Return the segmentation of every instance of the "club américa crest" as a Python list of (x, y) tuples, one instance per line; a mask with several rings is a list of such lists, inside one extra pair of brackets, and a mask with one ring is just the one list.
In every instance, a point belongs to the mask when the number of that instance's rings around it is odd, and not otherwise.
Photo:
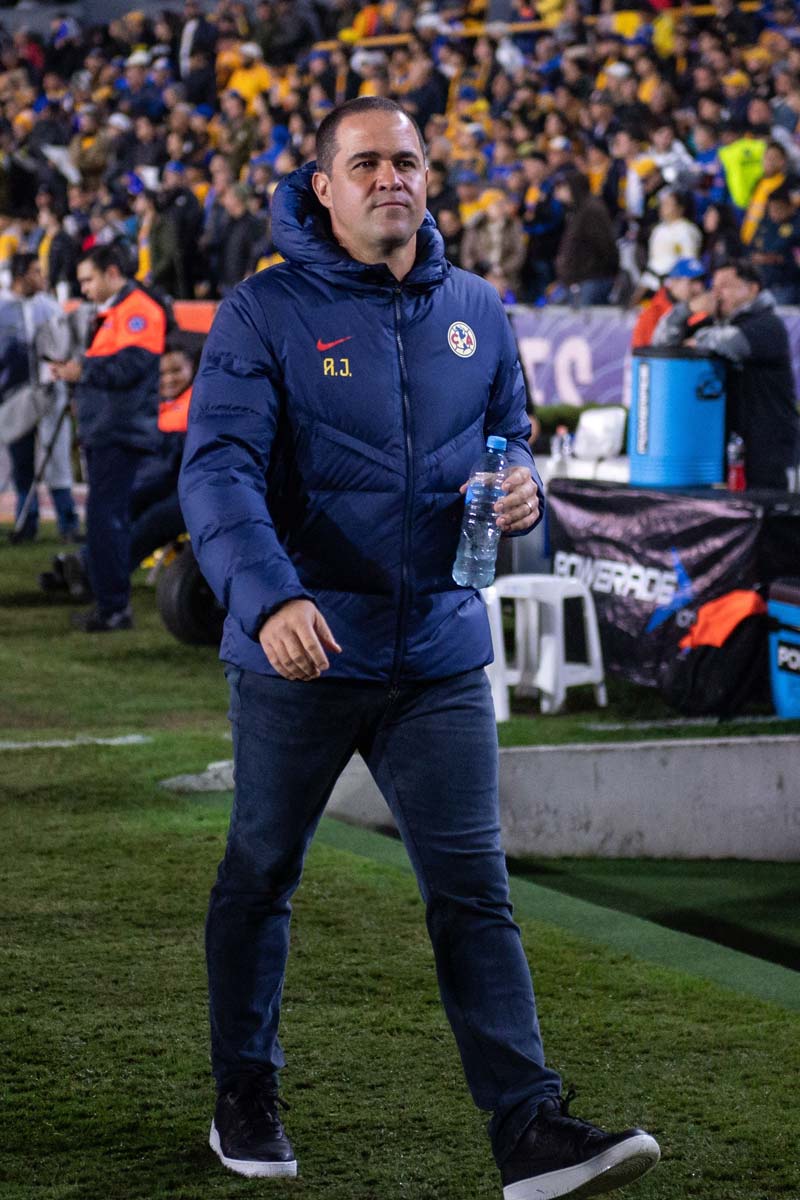
[(470, 357), (476, 352), (477, 340), (472, 328), (464, 322), (458, 321), (450, 325), (448, 332), (448, 343), (452, 351), (458, 356), (464, 358)]

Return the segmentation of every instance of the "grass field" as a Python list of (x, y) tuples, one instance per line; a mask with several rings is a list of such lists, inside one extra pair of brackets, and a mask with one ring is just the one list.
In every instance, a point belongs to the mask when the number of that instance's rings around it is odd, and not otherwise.
[[(208, 1069), (202, 929), (206, 898), (223, 845), (229, 796), (179, 797), (159, 787), (160, 780), (229, 756), (223, 681), (212, 651), (182, 648), (160, 629), (148, 590), (136, 590), (137, 629), (129, 635), (94, 638), (68, 632), (66, 607), (40, 604), (32, 581), (54, 547), (1, 548), (0, 553), (0, 817), (4, 834), (0, 1006), (3, 1114), (0, 1160), (1, 1200), (205, 1200), (270, 1195), (307, 1200), (489, 1200), (500, 1195), (483, 1128), (466, 1094), (454, 1046), (438, 1005), (433, 967), (413, 878), (384, 851), (381, 839), (332, 824), (323, 826), (297, 899), (283, 1036), (290, 1062), (283, 1081), (302, 1176), (292, 1183), (245, 1182), (222, 1171), (205, 1145), (212, 1100)], [(541, 1018), (550, 1059), (579, 1090), (576, 1112), (610, 1125), (640, 1120), (660, 1139), (664, 1164), (627, 1194), (649, 1200), (800, 1200), (798, 1073), (800, 1069), (800, 1014), (793, 1005), (763, 1002), (735, 987), (735, 956), (728, 987), (702, 980), (677, 953), (667, 967), (593, 939), (594, 910), (587, 905), (585, 930), (533, 918), (528, 902), (519, 904), (524, 941), (535, 969)], [(33, 741), (135, 734), (150, 739), (134, 744), (32, 748)], [(522, 715), (530, 734), (563, 738), (582, 715), (541, 721)], [(599, 904), (622, 881), (611, 866)]]

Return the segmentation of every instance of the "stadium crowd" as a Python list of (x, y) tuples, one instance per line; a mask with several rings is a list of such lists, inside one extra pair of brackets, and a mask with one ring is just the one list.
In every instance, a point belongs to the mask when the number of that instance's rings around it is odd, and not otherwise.
[(679, 258), (700, 258), (707, 270), (733, 254), (748, 256), (780, 303), (800, 303), (800, 19), (791, 0), (772, 0), (758, 12), (715, 0), (713, 15), (698, 17), (689, 6), (670, 8), (665, 0), (583, 3), (578, 0), (512, 0), (504, 6), (515, 28), (476, 23), (489, 14), (486, 3), (388, 1), (370, 4), (292, 0), (221, 0), (204, 10), (198, 0), (185, 0), (183, 12), (130, 13), (105, 25), (83, 27), (70, 16), (56, 17), (46, 37), (24, 30), (0, 36), (0, 273), (7, 273), (14, 252), (36, 252), (47, 284), (60, 298), (78, 295), (76, 263), (86, 249), (113, 243), (127, 254), (135, 280), (175, 299), (223, 297), (242, 277), (275, 261), (269, 226), (270, 196), (280, 178), (314, 156), (314, 129), (332, 106), (359, 94), (398, 99), (425, 131), (431, 163), (429, 202), (453, 261), (490, 279), (507, 302), (633, 303), (657, 291)]

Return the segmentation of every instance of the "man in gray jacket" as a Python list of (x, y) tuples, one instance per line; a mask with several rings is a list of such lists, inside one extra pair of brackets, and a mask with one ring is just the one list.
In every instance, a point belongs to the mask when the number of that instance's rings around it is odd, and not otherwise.
[(61, 357), (69, 341), (61, 306), (45, 290), (40, 262), (34, 253), (16, 253), (11, 260), (11, 295), (0, 302), (0, 335), (3, 339), (0, 354), (0, 441), (8, 446), (17, 498), (17, 521), (16, 540), (33, 540), (37, 535), (39, 516), (37, 494), (29, 496), (39, 469), (49, 488), (61, 538), (65, 541), (74, 540), (79, 524), (73, 500), (71, 457), (72, 427), (68, 416), (64, 413), (68, 400), (65, 386), (52, 380), (46, 360)]

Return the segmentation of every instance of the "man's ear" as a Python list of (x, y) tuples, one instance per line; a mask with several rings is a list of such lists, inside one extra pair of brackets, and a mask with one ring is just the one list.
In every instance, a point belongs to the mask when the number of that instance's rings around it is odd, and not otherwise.
[(330, 191), (330, 180), (328, 175), (320, 171), (316, 171), (312, 177), (312, 186), (319, 201), (325, 208), (330, 209), (332, 206)]

